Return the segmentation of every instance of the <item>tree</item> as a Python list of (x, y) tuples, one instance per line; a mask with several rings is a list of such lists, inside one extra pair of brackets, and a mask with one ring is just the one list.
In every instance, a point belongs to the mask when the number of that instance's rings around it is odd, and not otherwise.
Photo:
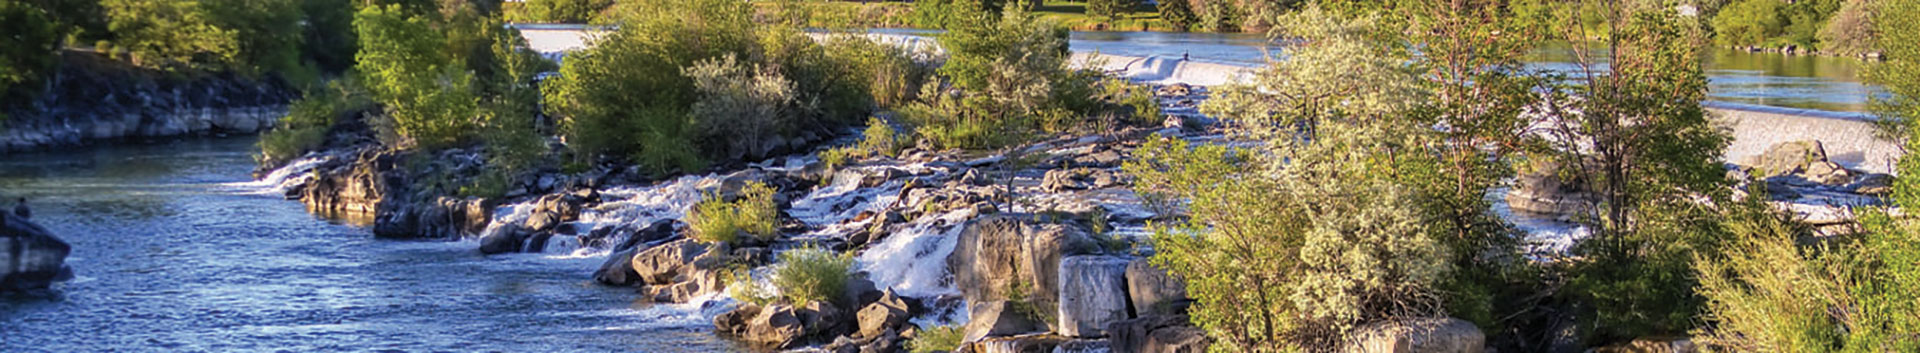
[(1741, 0), (1721, 9), (1713, 21), (1717, 40), (1724, 45), (1760, 45), (1785, 32), (1786, 19), (1780, 16), (1782, 1), (1774, 0)]
[[(1576, 47), (1579, 69), (1570, 75), (1574, 82), (1569, 93), (1578, 99), (1555, 99), (1550, 113), (1552, 152), (1547, 156), (1572, 169), (1563, 172), (1588, 175), (1585, 187), (1596, 195), (1594, 211), (1579, 220), (1593, 232), (1572, 250), (1586, 258), (1574, 268), (1568, 290), (1595, 320), (1589, 337), (1600, 341), (1686, 331), (1692, 324), (1701, 300), (1692, 289), (1697, 285), (1689, 267), (1693, 254), (1708, 252), (1725, 236), (1706, 201), (1725, 200), (1724, 169), (1719, 157), (1729, 139), (1713, 125), (1700, 102), (1705, 96), (1706, 84), (1698, 47), (1692, 43), (1701, 33), (1695, 22), (1680, 19), (1672, 8), (1633, 9), (1609, 3), (1602, 14), (1607, 18), (1606, 50), (1599, 53)], [(1609, 63), (1603, 67), (1593, 64), (1601, 56)], [(1587, 37), (1575, 31), (1573, 39)]]
[(235, 29), (221, 27), (215, 15), (209, 12), (205, 2), (192, 0), (102, 0), (109, 19), (108, 28), (115, 36), (117, 46), (129, 49), (135, 63), (144, 67), (173, 69), (190, 68), (213, 68), (226, 67), (239, 62), (241, 44)]
[(394, 124), (395, 131), (404, 141), (396, 141), (401, 147), (410, 145), (432, 149), (448, 147), (464, 141), (473, 130), (477, 116), (478, 99), (472, 92), (472, 74), (466, 71), (462, 61), (446, 53), (446, 36), (431, 25), (427, 17), (407, 15), (397, 6), (366, 7), (357, 13), (354, 22), (355, 32), (360, 41), (356, 70), (377, 102), (384, 105)]
[(1139, 178), (1136, 190), (1157, 199), (1185, 199), (1192, 218), (1186, 225), (1155, 228), (1153, 263), (1187, 279), (1189, 293), (1198, 299), (1191, 316), (1226, 351), (1324, 350), (1333, 348), (1358, 324), (1403, 317), (1421, 317), (1442, 314), (1437, 287), (1451, 269), (1448, 255), (1418, 207), (1419, 192), (1401, 179), (1414, 169), (1432, 166), (1421, 151), (1430, 141), (1424, 127), (1400, 117), (1426, 98), (1418, 72), (1406, 66), (1410, 58), (1396, 35), (1377, 26), (1377, 16), (1346, 21), (1314, 7), (1280, 19), (1290, 43), (1289, 58), (1257, 73), (1251, 85), (1221, 88), (1216, 99), (1204, 103), (1201, 111), (1236, 123), (1235, 136), (1263, 141), (1263, 146), (1239, 151), (1216, 145), (1194, 147), (1183, 141), (1156, 140), (1142, 147), (1125, 169)]
[(516, 20), (535, 22), (558, 23), (585, 23), (592, 19), (599, 13), (610, 7), (615, 3), (611, 0), (529, 0), (522, 3), (522, 9), (526, 17)]
[[(60, 35), (56, 23), (41, 8), (13, 0), (0, 0), (0, 33), (7, 33), (0, 36), (0, 108), (5, 108), (12, 103), (33, 97), (43, 87), (39, 84), (57, 63)], [(0, 115), (2, 121), (5, 115)]]
[(1159, 2), (1157, 8), (1162, 20), (1166, 21), (1170, 25), (1177, 31), (1188, 31), (1195, 25), (1198, 20), (1188, 0), (1167, 0)]
[(1876, 35), (1873, 31), (1872, 14), (1875, 1), (1855, 0), (1846, 2), (1829, 20), (1825, 28), (1821, 29), (1818, 39), (1821, 44), (1821, 50), (1844, 55), (1859, 55), (1873, 50), (1873, 40)]
[(1085, 12), (1088, 16), (1110, 21), (1118, 19), (1120, 15), (1131, 12), (1135, 2), (1128, 0), (1087, 0), (1085, 8)]

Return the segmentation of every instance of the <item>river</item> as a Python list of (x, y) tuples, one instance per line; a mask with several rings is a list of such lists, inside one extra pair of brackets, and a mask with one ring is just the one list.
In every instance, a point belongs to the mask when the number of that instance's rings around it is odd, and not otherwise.
[(69, 262), (78, 276), (51, 295), (0, 295), (0, 352), (208, 351), (285, 352), (341, 351), (446, 352), (515, 351), (591, 351), (704, 352), (738, 350), (735, 345), (710, 334), (710, 323), (694, 304), (653, 306), (638, 302), (632, 290), (598, 286), (589, 277), (605, 254), (570, 255), (542, 254), (479, 255), (474, 242), (375, 240), (365, 228), (310, 216), (300, 203), (284, 200), (250, 177), (254, 138), (189, 139), (161, 144), (106, 146), (36, 154), (12, 154), (0, 159), (0, 194), (9, 208), (16, 197), (29, 197), (37, 222), (74, 245)]

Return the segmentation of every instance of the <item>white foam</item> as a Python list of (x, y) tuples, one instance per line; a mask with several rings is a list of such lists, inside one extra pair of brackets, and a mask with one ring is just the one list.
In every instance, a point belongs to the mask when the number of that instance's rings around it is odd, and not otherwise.
[(244, 194), (265, 195), (277, 195), (284, 194), (293, 186), (306, 183), (315, 177), (311, 171), (320, 165), (332, 160), (332, 156), (318, 156), (310, 155), (293, 161), (271, 172), (267, 175), (257, 180), (245, 182), (222, 183), (218, 185), (224, 187), (239, 190)]
[(975, 211), (969, 207), (936, 215), (929, 215), (909, 222), (906, 228), (889, 235), (879, 243), (870, 245), (857, 259), (860, 267), (878, 287), (891, 289), (903, 296), (922, 298), (930, 298), (945, 295), (958, 295), (959, 291), (952, 285), (946, 259), (953, 251), (964, 223), (975, 216)]

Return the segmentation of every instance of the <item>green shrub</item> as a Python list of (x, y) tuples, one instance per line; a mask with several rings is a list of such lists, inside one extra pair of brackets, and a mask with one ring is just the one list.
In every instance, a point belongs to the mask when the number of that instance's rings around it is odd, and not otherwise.
[(845, 285), (850, 278), (853, 262), (852, 254), (838, 254), (828, 250), (812, 248), (802, 248), (785, 251), (780, 254), (780, 262), (774, 266), (772, 282), (785, 298), (796, 305), (804, 305), (817, 301), (829, 301), (840, 297), (845, 289)]
[(908, 350), (915, 353), (941, 353), (954, 351), (958, 348), (964, 339), (965, 334), (961, 326), (956, 325), (952, 326), (938, 326), (926, 328), (919, 331), (915, 337), (906, 344)]
[(897, 156), (901, 150), (905, 148), (907, 143), (904, 137), (885, 121), (878, 118), (869, 118), (868, 126), (863, 133), (863, 138), (857, 147), (860, 151), (868, 155), (877, 155), (891, 157)]
[(509, 19), (514, 21), (548, 23), (585, 23), (614, 4), (613, 0), (528, 0), (521, 2), (507, 4), (516, 4), (515, 11), (507, 12)]
[(428, 18), (406, 14), (397, 7), (375, 7), (366, 7), (357, 13), (354, 22), (355, 32), (361, 42), (356, 68), (368, 90), (376, 100), (384, 106), (402, 145), (411, 144), (430, 150), (454, 146), (468, 140), (474, 132), (479, 111), (479, 98), (473, 93), (473, 75), (461, 65), (446, 65), (460, 58), (446, 53), (447, 35), (432, 26)]
[(1159, 2), (1157, 9), (1162, 20), (1166, 21), (1170, 25), (1177, 31), (1188, 31), (1195, 25), (1198, 20), (1197, 16), (1193, 11), (1190, 3), (1186, 0), (1164, 0)]
[(779, 296), (766, 289), (753, 279), (748, 270), (742, 269), (735, 269), (725, 273), (727, 280), (727, 293), (729, 297), (745, 302), (763, 306), (773, 303)]
[(785, 135), (793, 129), (797, 101), (795, 84), (776, 71), (738, 62), (732, 53), (719, 59), (703, 60), (682, 72), (693, 81), (700, 98), (693, 104), (692, 113), (696, 132), (694, 140), (706, 143), (705, 150), (719, 153), (716, 157), (724, 159), (744, 159), (753, 160), (769, 157), (762, 148), (769, 143), (783, 143)]
[(328, 132), (338, 118), (364, 111), (372, 104), (353, 80), (338, 80), (329, 83), (326, 87), (316, 89), (288, 105), (288, 114), (280, 119), (274, 129), (263, 134), (259, 143), (261, 154), (255, 159), (263, 165), (277, 165), (322, 147)]
[(823, 150), (817, 153), (818, 158), (830, 168), (836, 168), (848, 165), (847, 163), (855, 160), (864, 154), (856, 146), (843, 146)]
[(724, 200), (721, 194), (709, 193), (705, 199), (695, 204), (687, 220), (695, 239), (710, 243), (735, 243), (739, 234), (744, 233), (766, 241), (777, 234), (777, 209), (773, 199), (774, 189), (764, 183), (754, 182), (743, 187), (739, 199), (731, 201)]

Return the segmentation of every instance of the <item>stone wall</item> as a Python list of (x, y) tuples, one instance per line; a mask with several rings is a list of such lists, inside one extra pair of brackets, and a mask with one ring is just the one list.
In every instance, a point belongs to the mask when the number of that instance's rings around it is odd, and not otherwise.
[(159, 111), (138, 111), (78, 117), (63, 116), (50, 119), (9, 119), (0, 131), (0, 153), (40, 150), (54, 147), (80, 145), (108, 141), (162, 138), (191, 135), (257, 133), (273, 126), (287, 112), (284, 105), (218, 108), (184, 108)]

